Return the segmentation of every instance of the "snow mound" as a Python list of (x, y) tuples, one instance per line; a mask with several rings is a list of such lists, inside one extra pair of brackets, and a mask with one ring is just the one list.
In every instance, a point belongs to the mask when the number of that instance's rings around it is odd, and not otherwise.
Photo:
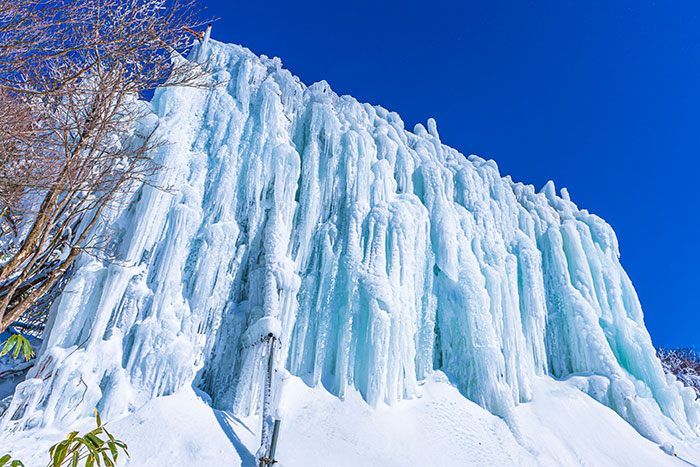
[[(518, 441), (505, 422), (462, 396), (441, 372), (435, 372), (418, 388), (419, 397), (389, 407), (383, 404), (371, 409), (356, 390), (349, 389), (343, 402), (320, 386), (311, 388), (295, 377), (290, 378), (288, 389), (289, 410), (281, 426), (277, 458), (281, 467), (371, 466), (394, 467), (445, 465), (546, 467), (575, 466), (670, 466), (687, 465), (672, 457), (676, 453), (673, 446), (660, 446), (674, 451), (667, 454), (659, 446), (644, 438), (612, 411), (568, 384), (538, 377), (533, 380), (533, 401), (514, 408), (514, 417), (522, 437)], [(153, 399), (135, 413), (109, 423), (109, 430), (128, 443), (131, 459), (123, 467), (154, 467), (164, 465), (203, 467), (223, 464), (257, 467), (254, 455), (259, 443), (260, 420), (257, 416), (240, 418), (209, 407), (206, 395), (184, 388), (175, 394)], [(45, 429), (13, 438), (14, 451), (31, 467), (46, 466), (48, 446), (65, 434)], [(682, 445), (677, 455), (696, 463), (700, 462), (700, 445)], [(90, 429), (95, 422), (87, 420), (84, 429)]]

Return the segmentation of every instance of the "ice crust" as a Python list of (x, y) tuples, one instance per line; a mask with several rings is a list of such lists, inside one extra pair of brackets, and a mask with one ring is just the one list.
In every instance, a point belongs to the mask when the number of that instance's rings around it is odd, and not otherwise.
[(166, 167), (153, 184), (140, 187), (132, 199), (114, 208), (102, 229), (112, 237), (109, 250), (115, 261), (83, 255), (71, 282), (53, 308), (39, 362), (15, 392), (8, 414), (0, 420), (0, 430), (19, 430), (72, 421), (91, 414), (96, 406), (107, 419), (135, 410), (149, 400), (192, 384), (211, 396), (212, 405), (244, 417), (259, 410), (269, 347), (261, 344), (269, 332), (280, 338), (278, 364), (283, 376), (287, 371), (342, 398), (349, 387), (357, 388), (369, 405), (388, 404), (416, 396), (418, 385), (436, 369), (442, 369), (465, 396), (508, 421), (513, 407), (532, 398), (532, 378), (544, 374), (566, 379), (618, 413), (646, 437), (656, 441), (700, 434), (700, 412), (692, 391), (664, 374), (644, 325), (638, 296), (620, 263), (617, 240), (611, 227), (598, 217), (576, 207), (564, 189), (559, 197), (551, 181), (540, 192), (500, 175), (495, 162), (464, 155), (441, 143), (434, 119), (407, 132), (398, 114), (334, 93), (325, 81), (306, 87), (274, 58), (258, 57), (246, 49), (207, 40), (192, 55), (213, 70), (214, 89), (164, 88), (155, 92), (152, 115), (140, 123), (171, 142), (155, 151), (154, 157)]

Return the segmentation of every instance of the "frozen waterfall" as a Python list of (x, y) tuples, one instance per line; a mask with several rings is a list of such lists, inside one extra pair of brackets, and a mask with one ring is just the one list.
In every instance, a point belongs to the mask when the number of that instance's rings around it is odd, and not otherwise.
[(155, 92), (152, 116), (141, 122), (171, 143), (153, 154), (165, 167), (154, 184), (169, 191), (145, 185), (113, 211), (102, 229), (111, 236), (108, 260), (84, 254), (66, 291), (54, 305), (40, 359), (15, 394), (7, 416), (0, 419), (0, 430), (20, 430), (88, 417), (96, 406), (108, 419), (132, 411), (150, 399), (192, 384), (211, 396), (212, 405), (244, 416), (259, 409), (266, 365), (262, 337), (272, 329), (280, 338), (279, 367), (342, 398), (347, 388), (356, 387), (371, 406), (415, 397), (419, 383), (435, 369), (442, 369), (465, 396), (507, 420), (514, 405), (530, 400), (532, 379), (540, 374), (572, 379), (580, 389), (610, 407), (651, 440), (700, 434), (700, 412), (692, 391), (664, 374), (645, 326), (636, 292), (620, 264), (616, 234), (603, 220), (575, 206), (565, 189), (558, 196), (551, 181), (541, 192), (500, 175), (496, 164), (442, 145), (434, 120), (407, 132), (398, 114), (334, 93), (324, 81), (306, 87), (274, 58), (258, 57), (246, 49), (208, 40), (192, 54), (212, 68), (213, 89), (167, 88)]

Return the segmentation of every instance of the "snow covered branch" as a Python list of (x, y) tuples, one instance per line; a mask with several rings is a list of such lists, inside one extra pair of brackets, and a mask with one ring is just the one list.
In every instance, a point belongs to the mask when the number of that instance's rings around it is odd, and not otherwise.
[(694, 389), (697, 394), (697, 398), (700, 398), (700, 352), (689, 348), (681, 348), (672, 350), (661, 347), (657, 349), (657, 355), (661, 361), (664, 371), (668, 374), (672, 374), (686, 386)]
[(189, 47), (191, 37), (184, 27), (198, 27), (195, 3), (191, 0), (0, 0), (0, 331), (4, 330), (53, 288), (82, 251), (93, 250), (105, 244), (107, 240), (94, 238), (91, 232), (110, 205), (156, 173), (159, 167), (150, 157), (153, 149), (163, 143), (153, 138), (155, 128), (143, 118), (151, 111), (142, 98), (158, 86), (199, 85), (205, 72), (202, 66), (175, 56)]

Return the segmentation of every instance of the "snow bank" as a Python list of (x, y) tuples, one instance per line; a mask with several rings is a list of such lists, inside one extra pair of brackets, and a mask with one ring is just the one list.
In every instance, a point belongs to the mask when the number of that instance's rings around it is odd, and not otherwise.
[[(519, 427), (521, 440), (517, 440), (505, 422), (462, 396), (441, 372), (435, 372), (418, 387), (419, 397), (389, 407), (383, 404), (371, 409), (356, 390), (349, 387), (343, 402), (321, 387), (310, 388), (297, 377), (289, 378), (286, 401), (288, 410), (281, 426), (277, 457), (283, 467), (369, 466), (396, 467), (446, 465), (559, 467), (563, 465), (599, 467), (604, 466), (687, 466), (672, 456), (674, 452), (689, 462), (700, 463), (700, 445), (663, 446), (670, 454), (643, 437), (613, 412), (568, 384), (554, 381), (546, 377), (533, 379), (533, 401), (513, 409), (513, 419)], [(242, 418), (208, 407), (204, 393), (195, 394), (190, 387), (171, 395), (153, 399), (135, 413), (109, 423), (109, 430), (128, 444), (131, 457), (130, 462), (120, 461), (126, 467), (147, 467), (165, 465), (197, 467), (225, 465), (257, 466), (254, 455), (259, 443), (260, 420), (257, 416)], [(24, 460), (27, 467), (46, 466), (48, 447), (65, 435), (47, 429), (14, 435), (11, 444), (15, 453)], [(84, 429), (92, 427), (95, 420), (87, 420)]]
[(559, 197), (551, 181), (540, 192), (500, 176), (495, 162), (461, 154), (441, 142), (434, 119), (408, 132), (397, 114), (333, 93), (325, 81), (306, 87), (281, 66), (280, 60), (258, 57), (241, 47), (209, 41), (195, 54), (213, 70), (214, 89), (168, 88), (157, 91), (153, 101), (154, 116), (143, 121), (171, 143), (158, 149), (153, 156), (166, 168), (154, 182), (169, 191), (143, 185), (131, 201), (113, 212), (103, 229), (112, 235), (110, 253), (119, 259), (110, 262), (83, 255), (71, 283), (54, 306), (38, 364), (18, 389), (0, 429), (8, 432), (68, 423), (90, 415), (95, 406), (109, 419), (131, 412), (148, 401), (192, 385), (209, 394), (213, 406), (244, 418), (258, 411), (266, 367), (261, 336), (272, 331), (280, 340), (277, 365), (341, 398), (357, 391), (372, 407), (417, 397), (419, 385), (438, 368), (447, 373), (464, 396), (505, 419), (515, 435), (521, 437), (514, 415), (518, 405), (533, 398), (535, 381), (541, 374), (573, 379), (577, 387), (617, 412), (645, 436), (659, 442), (671, 437), (696, 436), (700, 431), (700, 415), (693, 393), (665, 376), (644, 325), (642, 311), (633, 286), (621, 266), (615, 233), (603, 220), (576, 207), (564, 189)]

